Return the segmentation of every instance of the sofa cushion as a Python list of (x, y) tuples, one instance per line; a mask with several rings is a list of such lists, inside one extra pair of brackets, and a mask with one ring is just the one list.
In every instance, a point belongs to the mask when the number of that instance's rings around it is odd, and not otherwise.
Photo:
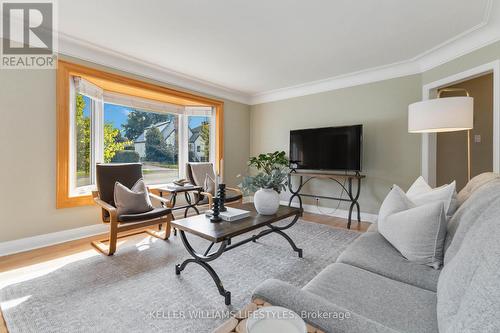
[(445, 265), (439, 278), (437, 296), (437, 314), (440, 333), (465, 332), (500, 332), (500, 217), (500, 197), (497, 193), (496, 199), (485, 211), (465, 236), (461, 245), (454, 257)]
[(373, 223), (368, 227), (366, 231), (369, 232), (378, 232), (378, 226), (376, 222)]
[(484, 185), (495, 179), (500, 178), (499, 174), (491, 172), (486, 172), (472, 178), (461, 191), (457, 195), (458, 204), (461, 205), (478, 189)]
[(337, 262), (343, 263), (355, 266), (392, 279), (432, 291), (436, 291), (440, 270), (436, 270), (428, 266), (415, 263), (407, 260), (381, 235), (377, 232), (367, 232), (356, 239), (338, 258)]
[(341, 305), (335, 304), (322, 297), (299, 288), (286, 282), (275, 279), (268, 279), (259, 285), (253, 292), (252, 299), (260, 299), (270, 303), (276, 306), (282, 306), (298, 313), (308, 323), (324, 332), (347, 333), (358, 333), (362, 332), (379, 333), (399, 333), (399, 332), (347, 309)]
[(303, 288), (307, 292), (318, 295), (342, 307), (397, 331), (406, 332), (438, 332), (436, 314), (436, 293), (384, 277), (362, 269), (341, 263), (336, 263), (327, 267), (321, 272)]
[(500, 179), (496, 179), (485, 184), (483, 186), (472, 193), (469, 199), (464, 202), (450, 220), (447, 227), (447, 233), (444, 247), (445, 251), (444, 264), (446, 265), (453, 257), (459, 249), (466, 234), (476, 222), (480, 219), (487, 207), (491, 205), (493, 201), (497, 199), (500, 192)]

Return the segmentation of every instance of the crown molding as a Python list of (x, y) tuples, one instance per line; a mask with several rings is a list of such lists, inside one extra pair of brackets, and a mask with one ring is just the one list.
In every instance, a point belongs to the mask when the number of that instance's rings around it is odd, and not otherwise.
[(246, 104), (250, 104), (250, 95), (203, 80), (180, 73), (158, 65), (102, 47), (93, 44), (59, 32), (58, 34), (59, 42), (58, 54), (64, 55), (76, 58), (114, 69), (147, 78), (184, 89), (238, 102)]
[(158, 65), (80, 40), (59, 32), (59, 54), (73, 57), (175, 86), (205, 94), (250, 105), (254, 105), (356, 86), (416, 74), (420, 74), (500, 40), (500, 5), (495, 5), (493, 0), (489, 0), (483, 18), (482, 22), (468, 30), (408, 60), (315, 81), (268, 91), (251, 94), (232, 89), (174, 71)]
[(421, 73), (418, 64), (410, 62), (401, 62), (347, 74), (316, 81), (290, 87), (278, 89), (262, 93), (252, 95), (250, 102), (253, 105), (281, 100), (308, 95), (345, 88), (396, 78)]
[(416, 74), (420, 74), (500, 40), (500, 6), (494, 6), (493, 0), (489, 0), (481, 22), (470, 29), (410, 59), (403, 61), (379, 67), (372, 68), (356, 72), (284, 88), (258, 93), (251, 96), (250, 104), (253, 105), (297, 97), (365, 84)]

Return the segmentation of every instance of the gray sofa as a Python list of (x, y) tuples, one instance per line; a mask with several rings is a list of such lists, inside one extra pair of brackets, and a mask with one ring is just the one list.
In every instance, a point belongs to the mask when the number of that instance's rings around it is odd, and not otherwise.
[[(500, 179), (497, 174), (487, 173), (475, 177), (457, 196), (460, 206), (448, 223), (444, 263), (440, 270), (409, 262), (378, 233), (375, 225), (350, 245), (335, 262), (327, 267), (301, 289), (279, 280), (271, 279), (264, 282), (253, 293), (253, 299), (260, 298), (274, 305), (284, 306), (301, 314), (307, 313), (306, 322), (326, 332), (439, 332), (443, 333), (468, 332), (500, 332)], [(348, 314), (342, 319), (335, 317), (338, 313)]]

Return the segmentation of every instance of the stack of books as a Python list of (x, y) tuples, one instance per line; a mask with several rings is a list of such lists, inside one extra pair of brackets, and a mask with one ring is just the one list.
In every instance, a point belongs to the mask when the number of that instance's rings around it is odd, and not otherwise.
[[(226, 207), (227, 210), (224, 212), (220, 212), (219, 216), (220, 216), (222, 220), (227, 221), (234, 221), (242, 219), (247, 217), (250, 216), (250, 212), (245, 210), (230, 207)], [(205, 212), (206, 216), (212, 216), (213, 213), (212, 210), (209, 210)]]

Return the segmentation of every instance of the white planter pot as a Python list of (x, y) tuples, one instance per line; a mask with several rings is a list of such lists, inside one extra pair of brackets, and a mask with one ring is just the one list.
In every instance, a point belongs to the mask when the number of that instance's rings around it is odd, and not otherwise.
[(275, 190), (271, 189), (260, 189), (255, 193), (254, 198), (254, 205), (258, 213), (262, 215), (274, 215), (277, 211), (279, 207), (279, 194)]

